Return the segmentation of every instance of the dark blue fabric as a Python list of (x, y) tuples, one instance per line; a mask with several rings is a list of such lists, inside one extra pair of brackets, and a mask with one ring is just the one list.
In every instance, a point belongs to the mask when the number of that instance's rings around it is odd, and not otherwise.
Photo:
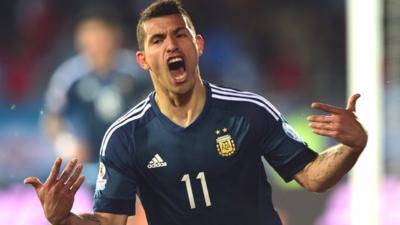
[[(130, 201), (134, 206), (134, 195), (139, 194), (150, 224), (155, 225), (219, 225), (223, 224), (242, 225), (281, 225), (280, 219), (272, 204), (271, 189), (261, 159), (263, 155), (285, 180), (289, 180), (317, 155), (308, 148), (306, 144), (298, 140), (285, 129), (280, 114), (261, 98), (250, 93), (244, 93), (229, 89), (223, 89), (207, 83), (207, 100), (203, 111), (191, 125), (185, 128), (176, 125), (161, 113), (154, 99), (154, 92), (150, 97), (149, 103), (144, 104), (109, 129), (114, 131), (107, 133), (109, 141), (104, 145), (105, 151), (101, 158), (107, 171), (102, 179), (108, 180), (104, 189), (96, 191), (95, 206), (95, 210), (124, 214), (132, 208), (120, 209), (120, 200)], [(191, 208), (189, 196), (193, 196), (192, 200), (195, 206)]]

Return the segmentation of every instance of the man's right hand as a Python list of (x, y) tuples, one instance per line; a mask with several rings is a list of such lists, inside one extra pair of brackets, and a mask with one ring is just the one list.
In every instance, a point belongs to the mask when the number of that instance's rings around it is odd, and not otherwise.
[(24, 180), (24, 183), (32, 185), (35, 189), (44, 210), (45, 215), (51, 224), (58, 225), (67, 224), (68, 217), (70, 216), (75, 194), (82, 184), (84, 180), (84, 176), (79, 176), (83, 168), (81, 164), (78, 164), (76, 159), (69, 162), (59, 178), (58, 176), (62, 162), (61, 158), (57, 158), (45, 183), (43, 183), (36, 177), (29, 177)]

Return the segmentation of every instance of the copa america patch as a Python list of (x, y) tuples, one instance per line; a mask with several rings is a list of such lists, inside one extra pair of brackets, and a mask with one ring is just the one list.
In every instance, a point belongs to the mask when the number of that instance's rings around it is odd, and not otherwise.
[(292, 139), (299, 142), (304, 143), (304, 141), (297, 133), (287, 122), (283, 121), (282, 125), (283, 129), (287, 136), (288, 136)]
[(101, 162), (100, 161), (99, 170), (99, 171), (96, 183), (96, 191), (99, 191), (104, 190), (106, 185), (107, 181), (108, 180), (104, 179), (106, 173), (106, 169), (105, 165)]

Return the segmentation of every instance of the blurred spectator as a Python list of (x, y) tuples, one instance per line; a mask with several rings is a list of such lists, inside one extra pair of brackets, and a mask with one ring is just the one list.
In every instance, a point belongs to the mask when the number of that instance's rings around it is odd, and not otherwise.
[[(46, 110), (44, 122), (57, 154), (65, 158), (77, 157), (80, 161), (87, 162), (83, 173), (86, 177), (86, 183), (93, 187), (96, 179), (98, 167), (98, 154), (102, 141), (103, 136), (107, 129), (115, 120), (148, 94), (151, 84), (145, 75), (138, 69), (134, 52), (121, 48), (122, 38), (122, 31), (116, 18), (104, 10), (84, 15), (77, 26), (75, 40), (79, 53), (62, 64), (55, 72), (51, 78), (45, 98), (45, 104)], [(137, 206), (139, 218), (135, 219), (137, 224), (146, 224), (142, 206)]]
[(67, 158), (76, 157), (82, 161), (91, 162), (95, 165), (87, 165), (86, 170), (89, 183), (94, 184), (97, 168), (98, 154), (103, 136), (109, 125), (147, 94), (150, 84), (145, 76), (139, 72), (133, 52), (120, 48), (122, 36), (121, 31), (116, 19), (104, 12), (91, 12), (81, 19), (77, 26), (76, 33), (76, 43), (79, 54), (63, 63), (52, 76), (46, 95), (45, 111), (45, 126), (54, 144), (55, 149), (59, 155)]

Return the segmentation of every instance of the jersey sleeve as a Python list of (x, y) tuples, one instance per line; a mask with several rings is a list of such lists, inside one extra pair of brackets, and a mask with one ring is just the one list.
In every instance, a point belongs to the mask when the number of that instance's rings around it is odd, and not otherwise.
[(271, 116), (267, 116), (264, 124), (261, 144), (262, 148), (262, 153), (267, 161), (287, 183), (292, 180), (294, 175), (301, 170), (311, 161), (315, 159), (318, 154), (309, 148), (303, 140), (281, 115), (277, 113), (278, 116), (274, 118)]
[(100, 154), (99, 173), (97, 178), (96, 187), (94, 198), (94, 204), (93, 208), (95, 212), (103, 212), (127, 215), (135, 215), (136, 179), (134, 167), (131, 154), (132, 150), (132, 145), (128, 134), (121, 128), (116, 129), (113, 133), (112, 127), (106, 132)]

